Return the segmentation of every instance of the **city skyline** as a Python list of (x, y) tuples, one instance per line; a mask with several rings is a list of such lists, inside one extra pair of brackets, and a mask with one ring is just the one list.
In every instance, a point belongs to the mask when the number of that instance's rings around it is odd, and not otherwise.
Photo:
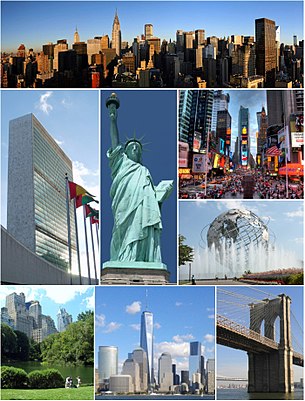
[(25, 295), (26, 302), (33, 301), (39, 301), (43, 314), (51, 316), (57, 328), (57, 314), (60, 308), (64, 307), (69, 314), (73, 316), (73, 322), (77, 321), (78, 314), (87, 310), (94, 310), (94, 288), (87, 286), (66, 286), (64, 292), (60, 286), (21, 286), (23, 285), (14, 286), (8, 285), (4, 286), (2, 285), (0, 289), (0, 307), (4, 307), (6, 296), (15, 292), (15, 293), (19, 294), (23, 292)]
[[(154, 36), (163, 39), (175, 41), (178, 28), (187, 31), (204, 28), (206, 37), (210, 36), (225, 37), (233, 35), (255, 36), (255, 19), (262, 18), (267, 18), (275, 21), (276, 25), (281, 27), (281, 43), (293, 45), (293, 36), (297, 35), (298, 41), (303, 39), (303, 4), (299, 1), (279, 1), (281, 7), (274, 7), (275, 1), (261, 2), (243, 2), (247, 7), (247, 13), (239, 1), (205, 2), (175, 2), (175, 19), (171, 18), (173, 11), (173, 2), (163, 2), (162, 13), (155, 6), (155, 2), (138, 1), (108, 2), (92, 2), (92, 7), (88, 7), (88, 2), (60, 2), (61, 12), (58, 14), (58, 4), (50, 2), (18, 2), (18, 8), (14, 7), (14, 2), (2, 2), (2, 51), (9, 52), (15, 52), (22, 42), (28, 49), (41, 50), (43, 44), (65, 38), (71, 47), (76, 26), (81, 40), (86, 42), (90, 38), (107, 34), (111, 38), (112, 25), (116, 10), (120, 21), (122, 34), (122, 41), (128, 41), (130, 46), (134, 38), (144, 33), (144, 25), (148, 23), (153, 25)], [(39, 38), (41, 42), (37, 43), (37, 29), (40, 33)], [(37, 19), (37, 13), (47, 18)], [(88, 22), (84, 21), (84, 15), (88, 18)], [(52, 32), (56, 25), (56, 35)], [(217, 30), (214, 23), (217, 18)], [(231, 19), (226, 18), (229, 12)], [(208, 18), (201, 17), (208, 14)], [(238, 23), (238, 32), (235, 30)], [(18, 31), (14, 28), (18, 25)], [(67, 26), (71, 27), (67, 31)], [(34, 29), (30, 30), (31, 25)]]
[[(148, 288), (146, 298), (145, 289), (133, 287), (131, 292), (128, 288), (116, 288), (98, 287), (96, 291), (96, 300), (95, 351), (97, 356), (98, 347), (102, 345), (117, 346), (119, 357), (119, 372), (121, 371), (122, 365), (132, 351), (140, 345), (140, 316), (143, 311), (150, 311), (154, 316), (154, 369), (156, 378), (158, 369), (158, 360), (163, 351), (171, 354), (173, 362), (177, 364), (177, 373), (188, 369), (189, 343), (193, 341), (200, 341), (203, 346), (203, 353), (206, 360), (214, 357), (214, 288), (208, 288), (186, 288), (172, 287)], [(202, 318), (194, 324), (194, 308)], [(168, 303), (161, 305), (159, 301), (164, 298), (165, 292)], [(108, 302), (111, 293), (111, 299), (117, 300), (113, 303)]]

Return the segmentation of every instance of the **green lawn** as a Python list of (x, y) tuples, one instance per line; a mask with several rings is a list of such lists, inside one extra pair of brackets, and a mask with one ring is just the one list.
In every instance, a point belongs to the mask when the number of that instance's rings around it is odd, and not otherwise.
[(94, 390), (93, 386), (87, 386), (89, 387), (84, 387), (68, 389), (64, 388), (52, 389), (41, 389), (37, 390), (33, 389), (27, 389), (23, 390), (15, 389), (1, 389), (1, 399), (6, 400), (94, 400)]

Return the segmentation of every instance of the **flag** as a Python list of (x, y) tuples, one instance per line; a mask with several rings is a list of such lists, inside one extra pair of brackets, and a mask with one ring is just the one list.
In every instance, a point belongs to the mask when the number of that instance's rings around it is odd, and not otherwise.
[(270, 147), (272, 148), (267, 149), (266, 154), (268, 156), (280, 156), (281, 154), (281, 150), (276, 147), (278, 146), (273, 145), (275, 146)]
[(79, 206), (85, 205), (89, 203), (95, 201), (93, 202), (100, 203), (91, 196), (86, 193), (86, 194), (76, 196), (76, 208), (81, 207)]
[(94, 196), (90, 194), (86, 191), (86, 189), (79, 185), (71, 181), (68, 181), (69, 185), (70, 196), (70, 200), (75, 198), (80, 195), (86, 194), (90, 196)]
[(91, 224), (99, 224), (99, 218), (95, 216), (90, 216), (90, 220)]
[(99, 211), (94, 209), (87, 204), (85, 205), (86, 213), (86, 217), (91, 217), (93, 216), (98, 219), (99, 217)]

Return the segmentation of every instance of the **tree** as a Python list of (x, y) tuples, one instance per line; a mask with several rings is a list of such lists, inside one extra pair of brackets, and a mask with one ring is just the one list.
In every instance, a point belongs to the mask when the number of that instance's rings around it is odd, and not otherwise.
[(187, 264), (185, 263), (188, 262), (192, 262), (194, 258), (194, 249), (184, 243), (184, 242), (186, 239), (183, 235), (179, 234), (179, 266)]
[(79, 321), (85, 321), (89, 319), (90, 321), (91, 317), (92, 319), (94, 315), (93, 311), (89, 310), (90, 311), (80, 312), (82, 313), (78, 314), (77, 319)]
[(15, 332), (16, 336), (16, 344), (17, 348), (16, 353), (16, 359), (23, 361), (27, 361), (29, 358), (29, 353), (30, 349), (29, 340), (26, 334), (20, 331), (16, 330)]
[(2, 353), (1, 351), (2, 356), (10, 358), (11, 357), (16, 353), (17, 347), (17, 337), (15, 333), (7, 324), (1, 323), (1, 343)]
[(29, 343), (30, 347), (29, 354), (29, 360), (34, 361), (41, 361), (41, 353), (40, 344), (35, 341), (31, 338)]

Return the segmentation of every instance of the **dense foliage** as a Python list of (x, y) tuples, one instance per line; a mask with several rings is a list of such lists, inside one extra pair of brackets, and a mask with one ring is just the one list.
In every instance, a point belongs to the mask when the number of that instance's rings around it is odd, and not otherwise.
[(33, 371), (28, 374), (28, 383), (30, 388), (41, 389), (59, 388), (64, 387), (65, 383), (65, 381), (63, 377), (59, 371), (55, 369), (48, 369), (44, 370), (39, 370)]
[(2, 366), (1, 369), (1, 388), (6, 389), (10, 389), (15, 388), (17, 389), (26, 388), (28, 380), (28, 377), (26, 373), (23, 369), (12, 367), (6, 366)]
[(79, 314), (79, 320), (76, 322), (69, 325), (64, 332), (59, 333), (48, 336), (40, 345), (41, 350), (42, 360), (49, 363), (84, 365), (93, 365), (94, 361), (93, 349), (94, 347), (94, 335), (93, 312)]
[(188, 262), (192, 262), (194, 258), (194, 249), (189, 246), (185, 244), (184, 243), (184, 242), (186, 239), (183, 235), (179, 234), (179, 266), (187, 264), (185, 263)]

